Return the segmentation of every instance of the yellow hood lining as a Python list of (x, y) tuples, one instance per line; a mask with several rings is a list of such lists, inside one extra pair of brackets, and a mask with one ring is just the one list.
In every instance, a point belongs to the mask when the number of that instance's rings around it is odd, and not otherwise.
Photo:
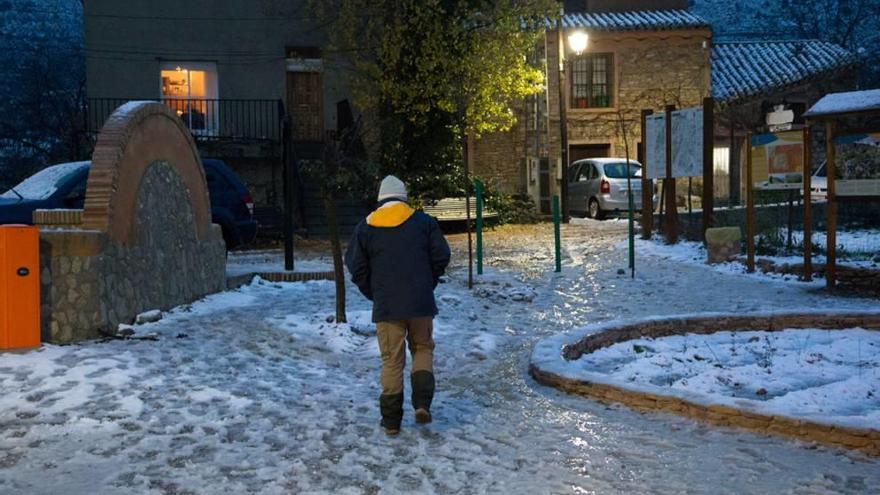
[(395, 202), (384, 205), (373, 212), (367, 218), (367, 224), (374, 227), (382, 227), (389, 228), (396, 227), (402, 224), (414, 214), (415, 210), (410, 207), (405, 203), (401, 202)]

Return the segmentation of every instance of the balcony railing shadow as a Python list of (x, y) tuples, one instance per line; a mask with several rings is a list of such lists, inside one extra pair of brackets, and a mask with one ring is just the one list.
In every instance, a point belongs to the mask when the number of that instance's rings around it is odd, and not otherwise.
[[(178, 115), (197, 141), (221, 140), (246, 142), (250, 141), (279, 143), (282, 139), (282, 121), (286, 113), (282, 100), (264, 99), (210, 99), (178, 98), (158, 99), (146, 98), (145, 100), (159, 101), (167, 105)], [(115, 109), (121, 105), (137, 98), (88, 98), (83, 112), (84, 128), (88, 136), (95, 136)]]

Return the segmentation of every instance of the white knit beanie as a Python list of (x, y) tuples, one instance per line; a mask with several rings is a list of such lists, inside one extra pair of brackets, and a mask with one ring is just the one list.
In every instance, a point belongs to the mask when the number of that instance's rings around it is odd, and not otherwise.
[(378, 197), (378, 201), (382, 201), (386, 199), (395, 198), (403, 201), (407, 201), (407, 193), (405, 185), (400, 179), (392, 175), (388, 175), (382, 180), (379, 191)]

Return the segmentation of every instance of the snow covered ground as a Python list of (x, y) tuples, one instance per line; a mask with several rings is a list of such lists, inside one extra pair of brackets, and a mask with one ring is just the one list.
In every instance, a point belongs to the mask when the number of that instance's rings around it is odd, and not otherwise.
[[(661, 239), (644, 240), (636, 239), (636, 252), (654, 258), (676, 263), (691, 265), (698, 269), (722, 274), (733, 275), (776, 283), (787, 283), (801, 287), (817, 289), (825, 286), (825, 280), (817, 278), (810, 282), (799, 281), (797, 276), (772, 273), (763, 273), (759, 270), (748, 274), (746, 264), (736, 261), (707, 265), (707, 250), (702, 243), (690, 241), (680, 241), (674, 245), (665, 245)], [(771, 260), (778, 264), (788, 263), (792, 264), (803, 263), (803, 257), (761, 256), (756, 256), (756, 259), (766, 259)], [(814, 263), (824, 263), (824, 257), (813, 256)], [(621, 244), (621, 249), (625, 249), (625, 245)]]
[(611, 407), (536, 384), (527, 374), (530, 351), (538, 340), (604, 321), (707, 311), (744, 312), (830, 306), (862, 310), (876, 307), (876, 301), (827, 297), (798, 284), (778, 284), (720, 273), (707, 267), (639, 253), (635, 280), (617, 273), (626, 263), (625, 222), (585, 222), (564, 228), (563, 273), (553, 274), (552, 227), (546, 224), (486, 234), (487, 271), (473, 292), (467, 291), (463, 236), (454, 236), (454, 263), (447, 281), (438, 287), (436, 372), (438, 383), (433, 425), (416, 426), (408, 411), (399, 437), (389, 439), (378, 429), (378, 349), (368, 321), (369, 303), (348, 284), (351, 324), (327, 323), (334, 310), (332, 282), (290, 284), (258, 283), (169, 312), (163, 320), (146, 326), (159, 340), (114, 340), (0, 355), (0, 493), (54, 494), (157, 493), (731, 493), (869, 493), (880, 488), (880, 461), (852, 453), (702, 424), (675, 416), (638, 413), (623, 407)]
[(537, 346), (535, 356), (541, 368), (567, 377), (609, 384), (626, 389), (676, 397), (703, 405), (725, 405), (765, 415), (779, 415), (827, 424), (880, 430), (880, 332), (861, 329), (851, 329), (835, 331), (811, 329), (790, 329), (779, 332), (720, 332), (709, 335), (688, 334), (654, 339), (634, 339), (597, 350), (573, 361), (565, 361), (560, 358), (557, 343)]
[[(707, 251), (702, 243), (680, 240), (676, 245), (666, 245), (659, 237), (649, 240), (636, 239), (637, 253), (681, 263), (701, 266), (712, 271), (780, 282), (787, 282), (817, 288), (825, 285), (824, 279), (816, 279), (808, 283), (800, 282), (797, 276), (759, 272), (748, 274), (745, 264), (738, 261), (707, 265)], [(880, 232), (874, 231), (839, 232), (837, 246), (841, 249), (850, 249), (864, 255), (855, 260), (838, 258), (837, 265), (857, 268), (880, 269), (880, 263), (873, 253), (880, 255)], [(795, 265), (803, 263), (803, 256), (774, 256), (758, 255), (755, 259), (767, 259), (778, 265), (789, 264)], [(827, 241), (823, 233), (814, 233), (813, 242), (822, 245)], [(825, 255), (813, 254), (812, 259), (814, 264), (825, 264)], [(794, 242), (800, 242), (803, 236), (802, 232), (793, 232)], [(625, 244), (621, 243), (621, 249), (626, 249)]]
[[(880, 230), (876, 229), (860, 229), (862, 230), (840, 231), (836, 232), (836, 244), (839, 258), (846, 258), (855, 257), (870, 261), (880, 260)], [(812, 243), (824, 249), (827, 244), (827, 232), (819, 230), (812, 233)], [(792, 230), (792, 236), (794, 244), (803, 244), (804, 233), (800, 230)], [(780, 234), (785, 238), (787, 229), (783, 229)], [(820, 257), (823, 262), (825, 257)]]

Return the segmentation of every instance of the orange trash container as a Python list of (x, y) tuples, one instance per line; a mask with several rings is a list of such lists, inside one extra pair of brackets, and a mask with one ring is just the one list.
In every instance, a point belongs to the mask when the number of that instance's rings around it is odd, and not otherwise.
[(36, 227), (23, 225), (0, 225), (0, 350), (31, 348), (40, 346), (40, 275), (39, 252), (39, 232)]

